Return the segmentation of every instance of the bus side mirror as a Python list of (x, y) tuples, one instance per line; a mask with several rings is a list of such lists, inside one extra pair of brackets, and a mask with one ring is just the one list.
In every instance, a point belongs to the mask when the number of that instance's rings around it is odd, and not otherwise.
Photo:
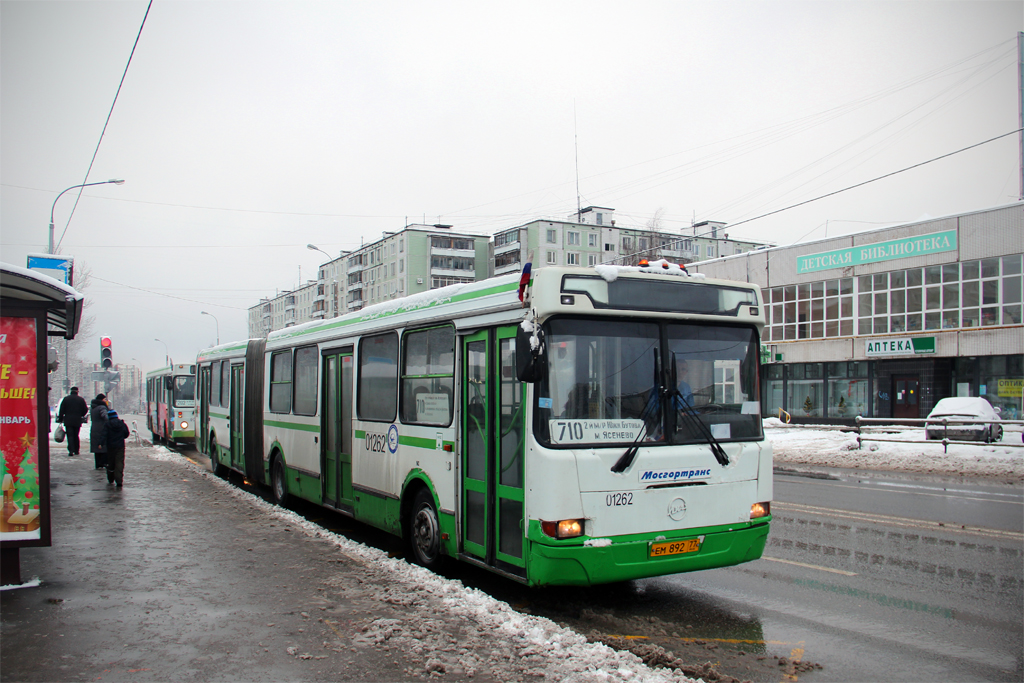
[[(538, 345), (537, 349), (532, 348), (531, 343), (534, 337), (533, 332), (528, 332), (519, 325), (516, 335), (516, 374), (519, 381), (527, 383), (533, 383), (539, 380), (544, 360), (542, 350), (543, 344)], [(542, 341), (542, 336), (538, 333), (537, 339)]]
[(173, 391), (173, 379), (170, 375), (164, 378), (165, 383), (165, 387), (167, 391)]

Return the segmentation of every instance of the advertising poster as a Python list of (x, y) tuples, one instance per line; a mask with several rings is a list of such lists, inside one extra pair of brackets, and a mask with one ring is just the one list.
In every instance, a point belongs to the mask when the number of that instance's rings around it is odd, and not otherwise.
[(0, 541), (40, 540), (40, 524), (39, 445), (40, 431), (44, 432), (43, 438), (48, 438), (45, 425), (41, 429), (37, 422), (40, 397), (37, 391), (38, 364), (37, 351), (37, 319), (31, 318), (1, 316), (0, 321), (0, 450), (2, 454), (0, 477), (2, 484), (3, 504), (0, 510)]

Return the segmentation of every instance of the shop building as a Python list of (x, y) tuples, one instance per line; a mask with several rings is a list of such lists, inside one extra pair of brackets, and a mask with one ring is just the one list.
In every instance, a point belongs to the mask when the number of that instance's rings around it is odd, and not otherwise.
[(770, 417), (786, 410), (796, 422), (845, 422), (857, 417), (924, 418), (939, 399), (951, 396), (984, 396), (1007, 419), (1021, 419), (1024, 376), (1024, 326), (1022, 322), (1022, 254), (1024, 250), (1024, 202), (1010, 205), (801, 244), (745, 253), (690, 265), (689, 269), (706, 275), (756, 283), (763, 288), (767, 324), (762, 339), (762, 414)]

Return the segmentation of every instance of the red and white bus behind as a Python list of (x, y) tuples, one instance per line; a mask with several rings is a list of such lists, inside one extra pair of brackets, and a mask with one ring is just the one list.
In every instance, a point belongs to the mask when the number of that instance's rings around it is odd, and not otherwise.
[(194, 412), (195, 408), (195, 364), (177, 364), (150, 372), (146, 377), (147, 425), (155, 442), (191, 444), (195, 442)]

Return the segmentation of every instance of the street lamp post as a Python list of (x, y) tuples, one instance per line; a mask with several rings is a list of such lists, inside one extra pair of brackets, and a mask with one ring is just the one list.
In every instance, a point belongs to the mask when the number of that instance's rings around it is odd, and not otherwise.
[(330, 254), (319, 248), (313, 244), (307, 244), (307, 249), (318, 251), (322, 253), (327, 256), (329, 260), (335, 259)]
[(51, 216), (49, 226), (48, 254), (54, 254), (54, 212), (56, 203), (62, 195), (68, 191), (73, 189), (106, 184), (113, 184), (120, 185), (126, 182), (122, 179), (109, 179), (111, 180), (76, 185), (68, 188), (61, 192), (55, 199), (51, 208)]
[(165, 361), (168, 366), (170, 365), (169, 353), (168, 348), (166, 343), (161, 340), (157, 339), (154, 340), (161, 343), (165, 345)]
[[(133, 371), (138, 380), (135, 384), (137, 402), (135, 410), (138, 412), (142, 410), (142, 385), (141, 366), (135, 365)], [(135, 363), (139, 363), (137, 359), (133, 357), (131, 360)]]
[(201, 314), (210, 316), (214, 318), (216, 325), (216, 343), (219, 347), (219, 320), (212, 314), (201, 310)]

